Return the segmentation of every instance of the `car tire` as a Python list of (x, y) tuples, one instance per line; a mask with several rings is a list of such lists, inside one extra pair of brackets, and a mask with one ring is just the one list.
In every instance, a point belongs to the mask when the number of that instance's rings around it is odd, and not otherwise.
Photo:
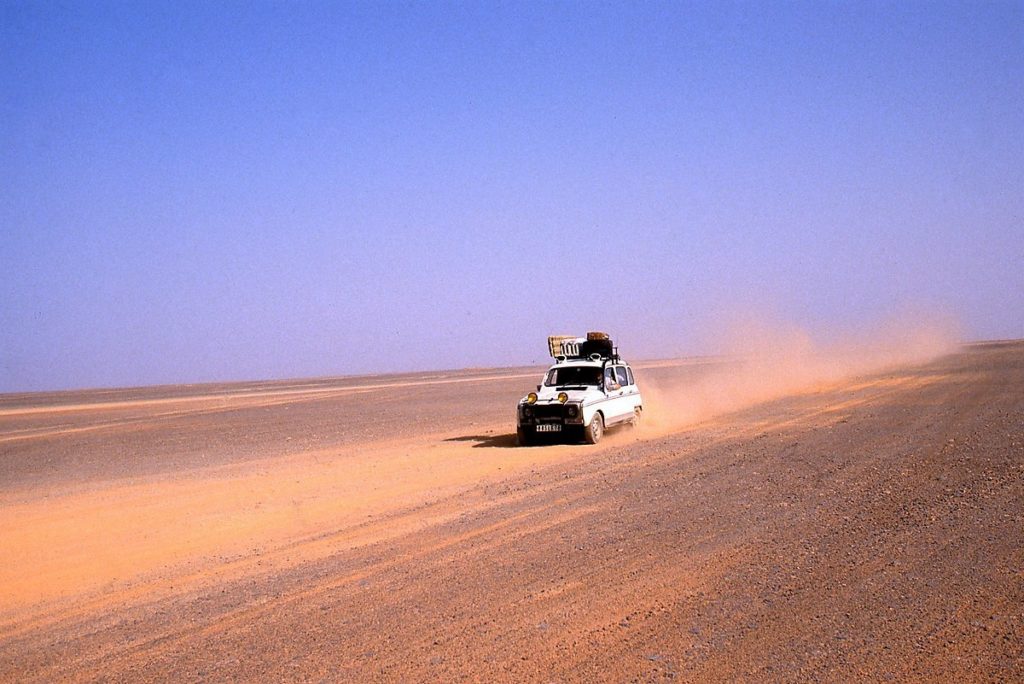
[(534, 442), (533, 437), (529, 432), (521, 427), (517, 428), (517, 442), (519, 446), (524, 447), (532, 446)]
[(629, 424), (630, 428), (635, 428), (639, 427), (642, 421), (642, 408), (637, 406), (634, 410), (634, 413), (628, 424)]
[(592, 444), (598, 443), (603, 435), (604, 431), (604, 421), (601, 413), (595, 413), (590, 423), (585, 430), (585, 438), (587, 443)]

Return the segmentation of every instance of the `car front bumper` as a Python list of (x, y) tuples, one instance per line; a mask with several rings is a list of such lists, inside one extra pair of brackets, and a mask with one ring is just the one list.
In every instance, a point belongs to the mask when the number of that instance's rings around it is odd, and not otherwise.
[[(583, 411), (580, 403), (570, 402), (565, 404), (559, 403), (548, 403), (520, 404), (518, 412), (518, 426), (525, 428), (533, 428), (538, 432), (558, 432), (575, 427), (583, 427)], [(561, 426), (561, 430), (557, 428), (550, 426)]]

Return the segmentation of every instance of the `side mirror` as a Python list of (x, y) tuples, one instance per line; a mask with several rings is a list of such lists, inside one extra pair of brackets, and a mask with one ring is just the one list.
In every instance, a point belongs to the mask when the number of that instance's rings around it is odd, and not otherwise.
[(539, 383), (536, 387), (536, 391), (540, 392), (539, 391), (541, 390), (541, 386)]

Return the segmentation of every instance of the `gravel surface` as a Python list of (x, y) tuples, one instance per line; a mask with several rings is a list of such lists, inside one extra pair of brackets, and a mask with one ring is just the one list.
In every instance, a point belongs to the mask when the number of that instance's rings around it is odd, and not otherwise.
[[(535, 382), (525, 370), (387, 377), (382, 389), (352, 380), (155, 390), (100, 396), (22, 395), (0, 401), (0, 548), (7, 547), (0, 612), (0, 679), (7, 681), (937, 681), (1024, 681), (1024, 342), (975, 345), (924, 366), (895, 370), (757, 404), (665, 434), (653, 430), (613, 433), (601, 445), (512, 448), (512, 407)], [(645, 375), (697, 373), (699, 369), (651, 368)]]

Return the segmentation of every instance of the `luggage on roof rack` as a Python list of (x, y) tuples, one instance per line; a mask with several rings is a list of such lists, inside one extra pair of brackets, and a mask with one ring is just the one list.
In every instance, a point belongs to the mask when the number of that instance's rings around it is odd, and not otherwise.
[(596, 354), (601, 358), (616, 358), (617, 354), (609, 335), (603, 332), (592, 331), (587, 333), (586, 337), (581, 337), (566, 335), (553, 335), (548, 337), (549, 352), (554, 359), (561, 357), (579, 359), (586, 359)]

